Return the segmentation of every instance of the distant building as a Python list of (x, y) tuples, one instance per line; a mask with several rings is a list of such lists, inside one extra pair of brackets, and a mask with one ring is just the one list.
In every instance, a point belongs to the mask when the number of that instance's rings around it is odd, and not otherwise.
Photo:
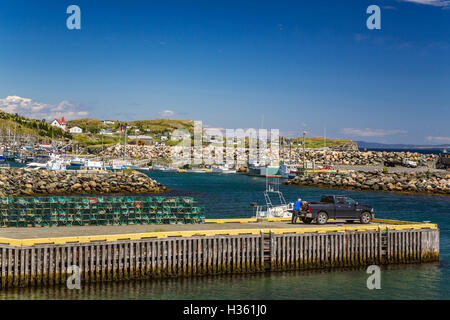
[(160, 140), (163, 141), (167, 141), (168, 140), (167, 136), (161, 136)]
[(70, 133), (75, 134), (80, 134), (84, 131), (79, 127), (76, 126), (69, 129), (69, 131)]
[(185, 138), (189, 138), (192, 136), (188, 133), (176, 133), (171, 135), (171, 140), (175, 141), (180, 140), (184, 140)]
[(108, 120), (104, 120), (103, 123), (106, 125), (110, 124), (113, 125), (115, 124), (115, 121)]
[(64, 117), (62, 117), (61, 120), (57, 119), (54, 120), (51, 124), (51, 126), (57, 127), (63, 129), (61, 130), (67, 131), (68, 129), (67, 125), (64, 119)]
[(104, 135), (113, 135), (113, 132), (111, 130), (107, 130), (104, 129), (100, 130), (99, 134)]
[(206, 128), (203, 137), (203, 141), (211, 143), (216, 143), (225, 141), (224, 140), (224, 134), (221, 128)]

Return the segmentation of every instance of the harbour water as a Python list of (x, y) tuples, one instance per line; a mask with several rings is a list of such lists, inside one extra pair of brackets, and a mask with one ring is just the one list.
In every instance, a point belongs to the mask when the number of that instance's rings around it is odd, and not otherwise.
[[(381, 281), (382, 290), (368, 290), (366, 286), (368, 275), (364, 269), (346, 270), (294, 272), (194, 278), (195, 279), (174, 279), (98, 284), (82, 286), (81, 290), (70, 290), (64, 287), (44, 288), (19, 288), (0, 291), (0, 299), (450, 299), (450, 213), (450, 196), (437, 196), (336, 190), (290, 186), (280, 186), (287, 201), (292, 201), (299, 197), (308, 201), (318, 200), (322, 194), (346, 194), (358, 201), (374, 206), (377, 217), (414, 221), (430, 221), (440, 225), (440, 262), (418, 265), (382, 266)], [(187, 195), (196, 197), (205, 208), (207, 218), (223, 218), (250, 217), (252, 212), (251, 202), (264, 203), (265, 179), (238, 175), (225, 175), (158, 172), (146, 172), (150, 177), (154, 178), (171, 189), (170, 195)]]

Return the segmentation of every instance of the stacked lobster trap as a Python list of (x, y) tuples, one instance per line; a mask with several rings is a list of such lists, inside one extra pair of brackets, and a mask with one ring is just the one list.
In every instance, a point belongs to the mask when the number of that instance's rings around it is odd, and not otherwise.
[(134, 196), (99, 196), (95, 197), (79, 196), (54, 196), (52, 197), (9, 197), (0, 199), (0, 222), (2, 227), (30, 227), (88, 225), (121, 225), (144, 224), (193, 224), (204, 223), (204, 210), (198, 206), (196, 201), (191, 197)]

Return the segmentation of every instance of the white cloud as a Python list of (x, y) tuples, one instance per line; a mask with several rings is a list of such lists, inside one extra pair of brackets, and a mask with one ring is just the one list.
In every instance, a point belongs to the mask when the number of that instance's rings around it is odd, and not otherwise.
[(408, 133), (404, 130), (395, 130), (373, 129), (367, 128), (363, 129), (349, 128), (344, 128), (340, 131), (345, 134), (364, 137), (383, 137), (388, 135), (392, 135)]
[(52, 120), (56, 118), (65, 117), (66, 120), (70, 120), (82, 116), (88, 115), (89, 113), (80, 109), (79, 105), (74, 104), (68, 101), (63, 101), (56, 105), (47, 104), (30, 99), (17, 96), (9, 96), (3, 99), (0, 99), (0, 110), (5, 112), (14, 114), (16, 113), (22, 116), (37, 119), (43, 119)]
[(439, 7), (446, 8), (450, 7), (450, 0), (401, 0), (404, 2), (410, 2), (419, 4), (428, 5)]
[(428, 136), (427, 135), (426, 140), (438, 143), (450, 143), (450, 137), (434, 136)]
[(160, 115), (165, 117), (169, 117), (175, 115), (175, 112), (171, 110), (162, 110), (164, 111), (160, 111), (159, 114)]

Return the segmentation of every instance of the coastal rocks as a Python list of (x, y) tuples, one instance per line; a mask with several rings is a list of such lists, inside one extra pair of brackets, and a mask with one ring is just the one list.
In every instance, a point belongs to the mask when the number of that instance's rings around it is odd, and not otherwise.
[[(349, 150), (342, 150), (338, 151), (334, 150), (327, 150), (307, 149), (305, 152), (305, 160), (315, 162), (316, 164), (327, 165), (381, 165), (385, 162), (390, 162), (401, 163), (404, 158), (409, 158), (416, 162), (420, 166), (424, 166), (431, 162), (436, 161), (438, 157), (437, 155), (406, 152), (385, 152), (371, 151), (363, 152), (356, 150), (352, 150), (349, 146)], [(297, 161), (301, 164), (303, 161), (303, 152), (300, 150), (293, 150), (289, 155), (289, 151), (284, 150), (284, 158), (288, 160), (289, 156), (293, 161)]]
[(159, 193), (167, 191), (167, 188), (142, 173), (136, 171), (128, 172), (104, 173), (80, 173), (76, 171), (27, 171), (15, 168), (16, 169), (0, 169), (0, 197), (11, 196), (63, 195), (86, 194), (106, 194), (117, 193), (121, 194), (154, 193)]
[(103, 156), (106, 158), (120, 158), (125, 155), (126, 158), (141, 159), (155, 160), (169, 158), (171, 157), (171, 147), (162, 144), (149, 146), (131, 145), (126, 145), (126, 148), (122, 145), (117, 144), (109, 147), (105, 149)]
[(285, 183), (291, 185), (314, 186), (328, 187), (333, 188), (340, 187), (348, 189), (381, 191), (402, 192), (412, 192), (450, 195), (450, 174), (442, 172), (421, 172), (385, 173), (380, 171), (364, 172), (343, 172), (320, 174), (311, 174), (298, 176)]
[[(319, 149), (306, 149), (304, 154), (302, 148), (289, 150), (289, 149), (280, 150), (280, 157), (275, 159), (269, 148), (266, 152), (266, 158), (276, 161), (283, 159), (291, 159), (293, 163), (298, 163), (301, 167), (303, 164), (303, 156), (305, 156), (305, 161), (313, 162), (317, 165), (382, 165), (386, 162), (397, 163), (401, 163), (404, 158), (408, 158), (416, 161), (419, 166), (425, 166), (437, 161), (438, 155), (406, 152), (397, 152), (371, 151), (363, 152), (358, 150), (356, 143), (351, 142), (346, 144)], [(125, 158), (130, 159), (145, 159), (149, 161), (158, 161), (171, 159), (173, 155), (184, 158), (184, 147), (179, 145), (171, 146), (162, 144), (147, 146), (149, 145), (129, 145), (125, 146), (117, 144), (109, 147), (104, 150), (103, 157), (109, 159)], [(219, 157), (231, 152), (223, 148), (212, 144), (203, 147), (202, 152), (204, 157), (208, 156), (215, 159), (217, 154)], [(232, 151), (232, 156), (247, 161), (249, 154), (248, 150), (243, 151), (236, 149)], [(201, 158), (201, 154), (195, 154), (196, 150), (190, 150), (189, 154), (193, 154)]]

